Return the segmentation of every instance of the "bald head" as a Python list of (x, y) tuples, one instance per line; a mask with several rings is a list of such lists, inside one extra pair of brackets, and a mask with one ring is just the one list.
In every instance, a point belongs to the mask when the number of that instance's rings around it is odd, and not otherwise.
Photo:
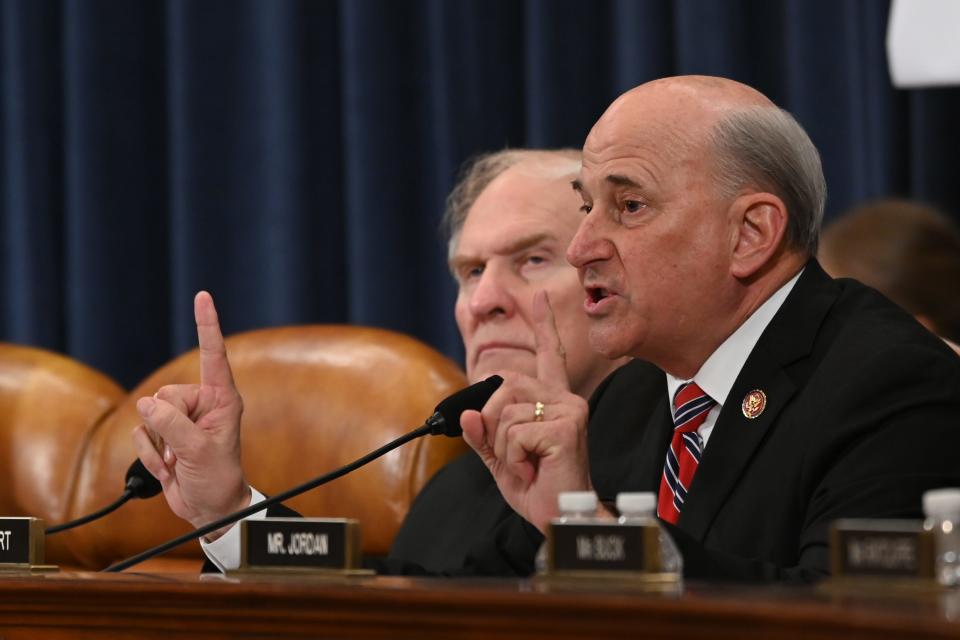
[(775, 106), (766, 96), (749, 86), (729, 79), (710, 76), (689, 75), (663, 78), (648, 82), (629, 90), (617, 98), (608, 109), (607, 113), (621, 109), (630, 109), (651, 101), (660, 101), (676, 103), (696, 104), (700, 108), (721, 111), (725, 109), (753, 106)]
[(682, 144), (689, 148), (705, 143), (706, 135), (723, 115), (749, 107), (775, 107), (764, 95), (746, 85), (726, 79), (706, 76), (682, 76), (655, 80), (631, 89), (617, 98), (594, 125), (585, 143), (585, 151), (598, 149), (607, 146), (611, 140), (635, 128), (636, 123), (653, 118), (664, 126), (659, 132), (675, 143)]
[(680, 76), (651, 81), (628, 91), (616, 99), (593, 127), (584, 145), (584, 160), (591, 162), (611, 153), (627, 153), (631, 147), (654, 150), (677, 166), (688, 164), (695, 158), (711, 158), (710, 176), (720, 197), (731, 197), (744, 189), (770, 191), (783, 200), (790, 218), (786, 235), (786, 243), (810, 257), (816, 254), (826, 194), (819, 154), (807, 135), (791, 115), (777, 107), (765, 95), (746, 85), (728, 79), (706, 76)]

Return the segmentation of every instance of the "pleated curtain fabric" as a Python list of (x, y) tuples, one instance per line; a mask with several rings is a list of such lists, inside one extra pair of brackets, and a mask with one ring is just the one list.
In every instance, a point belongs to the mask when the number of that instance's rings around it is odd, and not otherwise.
[(957, 89), (897, 91), (890, 87), (884, 49), (888, 3), (871, 0), (204, 0), (0, 0), (0, 340), (43, 346), (78, 358), (129, 385), (195, 343), (191, 311), (193, 293), (202, 288), (214, 292), (226, 332), (293, 323), (342, 322), (385, 327), (413, 334), (458, 359), (462, 350), (451, 312), (456, 290), (445, 266), (446, 248), (436, 226), (461, 161), (474, 154), (507, 146), (578, 147), (601, 112), (620, 92), (654, 77), (691, 73), (718, 74), (750, 83), (797, 116), (823, 154), (830, 194), (828, 216), (866, 198), (894, 194), (917, 197), (960, 212), (960, 187), (953, 158), (960, 143), (960, 94)]

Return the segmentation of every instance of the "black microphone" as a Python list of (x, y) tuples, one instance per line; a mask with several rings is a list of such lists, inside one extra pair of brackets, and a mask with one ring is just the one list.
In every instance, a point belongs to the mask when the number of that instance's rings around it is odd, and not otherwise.
[(131, 492), (133, 497), (141, 499), (151, 498), (162, 491), (162, 487), (159, 481), (146, 469), (141, 460), (138, 457), (129, 467), (125, 477), (125, 489)]
[(503, 382), (502, 376), (493, 375), (484, 380), (473, 384), (453, 394), (440, 402), (435, 409), (435, 413), (424, 423), (430, 427), (430, 435), (436, 435), (443, 434), (449, 437), (459, 437), (463, 434), (459, 419), (464, 410), (480, 410)]
[(79, 526), (103, 517), (113, 512), (132, 498), (146, 499), (157, 495), (162, 489), (160, 483), (147, 470), (138, 458), (129, 467), (125, 477), (125, 485), (123, 494), (113, 503), (95, 512), (74, 520), (54, 526), (49, 527), (44, 531), (47, 536)]
[(172, 549), (184, 543), (222, 528), (276, 504), (292, 498), (347, 474), (410, 441), (425, 435), (445, 435), (455, 437), (461, 435), (460, 416), (464, 410), (480, 410), (504, 380), (500, 376), (494, 375), (456, 392), (439, 403), (434, 413), (423, 425), (404, 435), (344, 466), (265, 500), (210, 523), (169, 541), (112, 565), (102, 571), (109, 572), (119, 572)]

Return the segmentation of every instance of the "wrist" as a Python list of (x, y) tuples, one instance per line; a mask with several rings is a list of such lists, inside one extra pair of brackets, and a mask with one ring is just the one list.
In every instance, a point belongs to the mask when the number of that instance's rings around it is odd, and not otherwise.
[[(208, 513), (192, 522), (194, 528), (199, 528), (221, 519), (250, 506), (253, 496), (250, 486), (244, 482), (240, 491), (237, 496), (227, 504), (224, 509), (216, 513)], [(208, 543), (215, 541), (226, 533), (233, 527), (235, 523), (230, 523), (203, 536), (203, 540)]]

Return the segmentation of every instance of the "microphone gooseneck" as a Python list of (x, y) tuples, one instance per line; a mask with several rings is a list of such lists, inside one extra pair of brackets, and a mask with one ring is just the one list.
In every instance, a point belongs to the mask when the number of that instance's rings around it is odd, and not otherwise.
[(103, 572), (119, 572), (172, 549), (182, 544), (227, 526), (276, 504), (292, 498), (347, 474), (410, 441), (428, 434), (435, 435), (444, 434), (454, 438), (461, 434), (460, 415), (465, 410), (479, 410), (502, 383), (502, 378), (495, 375), (456, 392), (438, 404), (433, 415), (421, 426), (346, 465), (258, 503), (224, 517), (141, 553), (107, 567)]
[(160, 484), (146, 469), (140, 460), (136, 459), (128, 469), (125, 478), (125, 487), (122, 495), (112, 503), (97, 511), (72, 521), (49, 527), (45, 531), (45, 535), (49, 536), (93, 521), (108, 515), (133, 498), (145, 499), (157, 495), (162, 489)]

